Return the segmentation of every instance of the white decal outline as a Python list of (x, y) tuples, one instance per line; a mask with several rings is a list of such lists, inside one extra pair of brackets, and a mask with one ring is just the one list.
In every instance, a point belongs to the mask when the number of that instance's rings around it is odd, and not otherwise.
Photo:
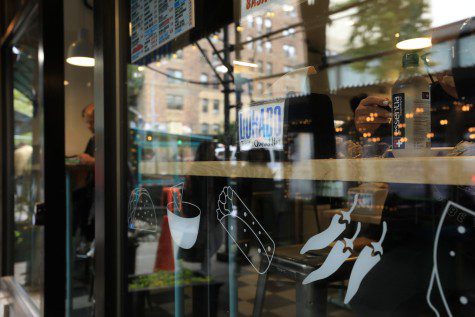
[[(148, 190), (142, 187), (138, 187), (133, 189), (131, 193), (129, 198), (128, 211), (129, 215), (128, 220), (128, 228), (131, 230), (141, 231), (154, 233), (158, 232), (158, 222), (154, 203)], [(155, 227), (153, 230), (136, 227), (133, 223), (135, 220), (135, 215), (137, 211), (137, 206), (139, 202), (140, 195), (146, 195), (149, 199), (152, 206), (152, 210), (154, 218), (155, 223)]]
[(433, 251), (433, 267), (430, 280), (429, 285), (427, 292), (426, 297), (427, 302), (430, 308), (433, 310), (437, 317), (440, 317), (440, 314), (438, 310), (433, 304), (430, 298), (431, 294), (434, 284), (434, 280), (436, 281), (443, 304), (446, 311), (449, 317), (453, 316), (444, 294), (442, 285), (440, 279), (437, 263), (437, 254), (438, 256), (437, 248), (442, 228), (442, 225), (446, 217), (451, 206), (453, 206), (475, 217), (475, 212), (452, 201), (448, 201), (446, 205), (439, 221), (434, 240)]
[[(275, 242), (246, 205), (231, 186), (224, 186), (218, 198), (218, 206), (216, 211), (218, 220), (228, 235), (258, 274), (265, 274), (269, 269), (273, 259), (275, 251)], [(258, 244), (262, 247), (263, 251), (259, 254), (264, 254), (268, 261), (267, 267), (262, 271), (254, 265), (252, 261), (236, 241), (233, 236), (228, 230), (224, 219), (229, 217), (238, 219), (246, 225), (257, 240)], [(236, 197), (240, 204), (245, 208), (244, 213), (244, 217), (247, 217), (247, 213), (251, 216), (252, 226), (244, 218), (237, 215), (237, 208), (234, 204), (233, 198)], [(266, 237), (272, 245), (268, 246), (271, 250), (267, 249), (259, 237), (259, 235)], [(232, 210), (226, 209), (227, 201), (231, 201)], [(257, 224), (258, 232), (253, 229), (253, 225)], [(224, 195), (225, 202), (220, 201), (221, 195)], [(225, 208), (221, 211), (221, 204)], [(270, 256), (269, 256), (268, 252), (272, 252)], [(231, 197), (228, 196), (230, 192)]]

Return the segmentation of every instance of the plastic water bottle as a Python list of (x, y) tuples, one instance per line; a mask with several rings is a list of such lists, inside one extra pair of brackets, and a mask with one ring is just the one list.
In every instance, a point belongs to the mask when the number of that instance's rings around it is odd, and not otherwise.
[(419, 70), (419, 55), (414, 52), (404, 54), (402, 62), (403, 67), (398, 79), (394, 84), (392, 88), (392, 150), (395, 157), (420, 156), (429, 156), (431, 146), (429, 134), (431, 125), (430, 112), (430, 95), (429, 83), (426, 76), (422, 76)]

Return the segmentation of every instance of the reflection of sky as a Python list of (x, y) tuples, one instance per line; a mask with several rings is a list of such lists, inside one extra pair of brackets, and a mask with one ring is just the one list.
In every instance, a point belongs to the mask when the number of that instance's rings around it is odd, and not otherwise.
[[(475, 1), (459, 0), (429, 0), (430, 12), (427, 17), (432, 20), (431, 27), (438, 27), (466, 19), (475, 15)], [(354, 8), (331, 16), (332, 23), (327, 26), (327, 49), (330, 56), (344, 52), (347, 48), (348, 41), (352, 31), (353, 20), (352, 18), (358, 11)], [(377, 76), (373, 75), (368, 71), (365, 72), (357, 71), (349, 65), (342, 65), (328, 69), (328, 73), (330, 85), (332, 91), (346, 87), (352, 87), (372, 85), (378, 82)], [(451, 69), (451, 57), (450, 53), (453, 41), (435, 44), (430, 50), (431, 67), (430, 69), (431, 73), (440, 72)], [(467, 52), (473, 51), (474, 35), (461, 41), (461, 50)], [(461, 65), (466, 67), (475, 64), (475, 58), (474, 54), (461, 54)], [(379, 60), (375, 59), (371, 62), (377, 64)], [(388, 83), (395, 79), (388, 78)]]
[[(430, 8), (428, 16), (426, 17), (432, 21), (431, 27), (437, 27), (466, 19), (472, 16), (475, 16), (475, 0), (426, 0)], [(350, 36), (353, 29), (352, 26), (354, 22), (351, 16), (355, 16), (358, 12), (356, 8), (351, 8), (351, 9), (340, 12), (331, 16), (332, 23), (327, 26), (327, 48), (331, 56), (332, 55), (343, 52), (347, 49), (347, 44)], [(331, 1), (331, 6), (332, 6), (341, 1)]]
[(432, 0), (428, 3), (430, 3), (431, 9), (432, 27), (436, 27), (465, 19), (475, 15), (475, 1), (471, 0)]
[[(373, 85), (378, 83), (378, 77), (368, 71), (364, 72), (359, 71), (352, 68), (351, 64), (328, 68), (328, 74), (330, 85), (330, 90), (333, 91), (347, 87), (353, 87)], [(435, 44), (430, 50), (431, 54), (430, 55), (431, 63), (430, 72), (433, 73), (441, 72), (452, 69), (450, 53), (452, 45), (452, 42), (442, 42), (444, 43)], [(469, 57), (465, 57), (461, 60), (464, 62), (462, 66), (468, 66), (468, 61)], [(388, 78), (386, 82), (391, 82), (395, 80), (394, 78)], [(372, 63), (377, 64), (377, 59), (373, 59)], [(468, 38), (473, 42), (474, 41), (473, 37)], [(470, 61), (470, 65), (473, 65), (474, 61)]]

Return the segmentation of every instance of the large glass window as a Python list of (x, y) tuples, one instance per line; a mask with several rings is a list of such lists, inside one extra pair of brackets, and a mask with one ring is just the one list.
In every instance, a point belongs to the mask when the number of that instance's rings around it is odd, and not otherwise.
[(168, 83), (173, 84), (178, 84), (182, 82), (181, 80), (183, 77), (183, 71), (174, 69), (169, 69), (167, 70), (168, 76)]
[(168, 95), (166, 96), (167, 108), (170, 109), (179, 110), (183, 109), (183, 96), (177, 95)]
[[(437, 315), (470, 316), (475, 314), (475, 261), (472, 251), (475, 245), (475, 108), (475, 5), (468, 1), (413, 0), (347, 1), (237, 1), (235, 7), (241, 7), (227, 23), (200, 25), (205, 16), (197, 17), (195, 28), (141, 60), (130, 64), (128, 82), (134, 81), (135, 98), (129, 100), (128, 148), (129, 186), (128, 241), (128, 309), (129, 315), (264, 316), (428, 316)], [(195, 13), (204, 12), (205, 6), (195, 1)], [(177, 49), (183, 51), (183, 59), (172, 58)], [(138, 66), (144, 67), (136, 79), (133, 75)], [(203, 74), (210, 75), (210, 82), (203, 80)]]

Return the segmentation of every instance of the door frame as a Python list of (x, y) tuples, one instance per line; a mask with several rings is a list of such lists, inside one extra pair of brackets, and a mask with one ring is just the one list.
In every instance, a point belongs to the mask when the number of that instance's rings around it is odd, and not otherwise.
[(115, 317), (126, 316), (127, 275), (125, 272), (127, 236), (126, 218), (127, 214), (127, 141), (127, 81), (127, 61), (129, 56), (128, 41), (128, 24), (129, 4), (128, 0), (103, 0), (94, 2), (94, 50), (95, 58), (94, 81), (95, 125), (96, 153), (95, 178), (95, 278), (94, 282), (95, 298), (95, 316), (108, 316)]
[(22, 30), (35, 18), (39, 19), (40, 30), (38, 55), (39, 69), (38, 97), (44, 112), (44, 186), (46, 209), (44, 227), (44, 257), (43, 314), (47, 316), (65, 316), (66, 282), (66, 213), (65, 180), (65, 136), (64, 123), (65, 119), (64, 82), (64, 20), (62, 0), (29, 0), (10, 24), (0, 43), (0, 95), (1, 109), (0, 113), (1, 167), (2, 189), (0, 217), (2, 233), (1, 238), (1, 276), (13, 275), (14, 232), (13, 197), (14, 174), (13, 169), (13, 93), (13, 79), (12, 56), (9, 46), (12, 41), (22, 34)]

